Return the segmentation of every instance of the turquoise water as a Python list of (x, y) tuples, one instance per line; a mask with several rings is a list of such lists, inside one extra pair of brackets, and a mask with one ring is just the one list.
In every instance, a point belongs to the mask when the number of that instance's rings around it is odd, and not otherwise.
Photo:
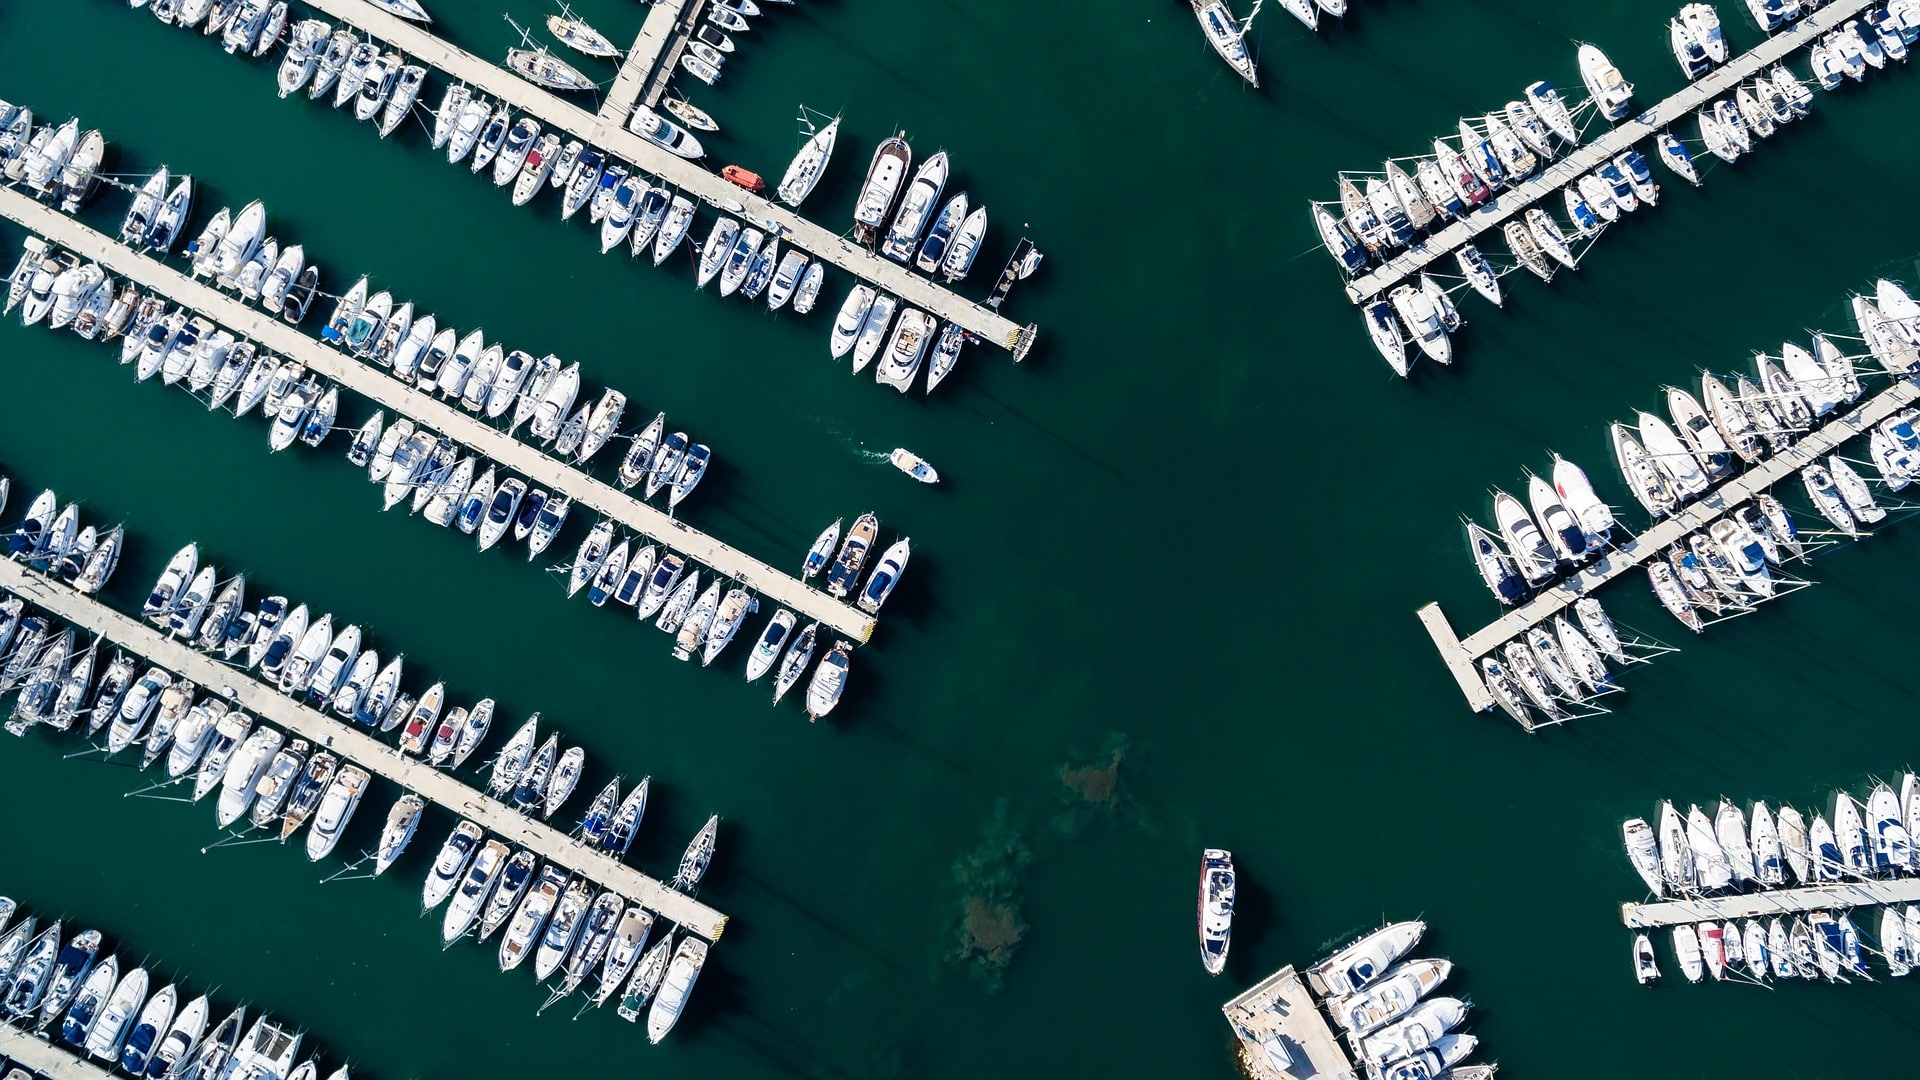
[[(933, 399), (891, 394), (830, 365), (826, 330), (848, 280), (835, 274), (814, 317), (770, 316), (692, 292), (690, 272), (599, 257), (593, 232), (444, 164), (418, 129), (388, 141), (312, 102), (275, 99), (272, 73), (107, 0), (10, 7), (0, 37), (0, 95), (104, 130), (114, 171), (189, 170), (202, 182), (201, 212), (261, 197), (276, 235), (303, 241), (337, 286), (364, 272), (452, 324), (567, 358), (715, 447), (718, 462), (684, 517), (769, 562), (794, 565), (823, 523), (868, 509), (915, 538), (915, 561), (831, 721), (813, 726), (731, 674), (671, 663), (664, 640), (565, 598), (556, 578), (391, 513), (333, 452), (267, 455), (262, 426), (219, 422), (184, 396), (135, 382), (102, 348), (35, 329), (0, 332), (0, 463), (23, 500), (48, 485), (136, 535), (109, 599), (129, 606), (186, 539), (256, 584), (361, 623), (413, 673), (554, 721), (590, 749), (589, 792), (616, 771), (656, 779), (634, 863), (662, 875), (709, 812), (727, 818), (704, 899), (734, 917), (679, 1029), (657, 1049), (608, 1013), (571, 1021), (523, 974), (497, 975), (490, 949), (438, 949), (413, 892), (451, 819), (430, 814), (417, 847), (381, 882), (337, 882), (276, 845), (216, 849), (208, 808), (122, 798), (137, 780), (36, 737), (0, 753), (6, 893), (84, 921), (195, 985), (299, 1019), (335, 1059), (380, 1076), (655, 1070), (673, 1076), (1223, 1075), (1233, 1066), (1219, 1003), (1281, 964), (1307, 961), (1383, 918), (1425, 917), (1489, 1057), (1512, 1075), (1859, 1076), (1909, 1029), (1907, 986), (1638, 989), (1614, 906), (1640, 891), (1617, 846), (1617, 823), (1664, 798), (1810, 800), (1909, 764), (1906, 525), (1817, 561), (1818, 588), (1690, 642), (1635, 583), (1606, 592), (1615, 619), (1686, 648), (1631, 675), (1617, 714), (1533, 737), (1465, 711), (1411, 611), (1438, 598), (1463, 632), (1494, 614), (1461, 549), (1456, 521), (1556, 449), (1582, 462), (1617, 505), (1604, 428), (1705, 366), (1727, 371), (1809, 327), (1846, 328), (1845, 294), (1883, 274), (1919, 280), (1920, 223), (1900, 209), (1914, 161), (1912, 71), (1895, 70), (1816, 102), (1815, 116), (1621, 226), (1552, 286), (1514, 277), (1504, 313), (1467, 297), (1456, 365), (1401, 384), (1375, 356), (1304, 213), (1341, 169), (1373, 169), (1544, 78), (1577, 89), (1573, 40), (1601, 43), (1650, 103), (1679, 86), (1657, 3), (1566, 6), (1366, 4), (1313, 39), (1271, 7), (1257, 29), (1265, 89), (1250, 93), (1212, 56), (1182, 5), (1158, 2), (1036, 16), (1032, 5), (811, 3), (763, 18), (719, 89), (685, 88), (723, 124), (713, 155), (775, 176), (794, 147), (797, 104), (845, 114), (841, 154), (807, 210), (842, 226), (872, 142), (904, 126), (921, 156), (940, 146), (995, 221), (969, 294), (980, 295), (1020, 234), (1049, 254), (1006, 311), (1043, 335), (1025, 365), (978, 348)], [(1198, 848), (1234, 848), (1245, 892), (1227, 975), (1199, 970), (1190, 913)], [(496, 5), (439, 0), (437, 26), (483, 55), (513, 43)], [(953, 958), (970, 900), (981, 928), (1020, 930), (1006, 966)], [(908, 444), (943, 470), (938, 489), (909, 484), (872, 455)], [(645, 9), (616, 0), (577, 7), (615, 40), (632, 38)], [(1721, 5), (1736, 48), (1758, 39), (1739, 9)], [(364, 811), (342, 848), (372, 843), (380, 815)], [(109, 192), (88, 219), (111, 227), (125, 199)]]

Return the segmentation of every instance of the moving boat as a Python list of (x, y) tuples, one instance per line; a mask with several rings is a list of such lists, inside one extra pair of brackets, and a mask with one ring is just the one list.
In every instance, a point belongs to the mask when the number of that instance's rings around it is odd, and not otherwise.
[(1203, 966), (1210, 975), (1219, 975), (1223, 969), (1229, 950), (1235, 898), (1235, 872), (1231, 853), (1224, 849), (1206, 849), (1203, 853), (1200, 872), (1198, 921)]

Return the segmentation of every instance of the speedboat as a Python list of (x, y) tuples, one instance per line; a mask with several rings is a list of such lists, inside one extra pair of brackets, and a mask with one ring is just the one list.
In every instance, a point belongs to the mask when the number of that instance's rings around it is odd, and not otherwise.
[(1608, 120), (1616, 122), (1625, 118), (1630, 110), (1633, 87), (1598, 47), (1582, 43), (1578, 51), (1578, 61), (1583, 80), (1600, 111)]

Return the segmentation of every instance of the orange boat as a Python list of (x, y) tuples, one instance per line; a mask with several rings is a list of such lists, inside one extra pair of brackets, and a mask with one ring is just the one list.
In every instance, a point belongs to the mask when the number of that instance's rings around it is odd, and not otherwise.
[(764, 179), (756, 173), (736, 165), (728, 164), (722, 170), (723, 178), (740, 186), (750, 191), (758, 193), (764, 189), (765, 183)]

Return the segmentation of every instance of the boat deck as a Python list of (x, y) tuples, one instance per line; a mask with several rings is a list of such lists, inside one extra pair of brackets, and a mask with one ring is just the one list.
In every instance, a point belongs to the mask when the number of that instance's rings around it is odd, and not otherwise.
[[(251, 715), (332, 752), (484, 828), (487, 832), (631, 900), (709, 940), (718, 940), (728, 918), (701, 902), (605, 854), (588, 848), (549, 824), (514, 811), (444, 772), (403, 754), (359, 728), (302, 705), (234, 667), (192, 649), (146, 623), (33, 572), (17, 562), (0, 560), (0, 587), (73, 627), (83, 629), (233, 702)], [(384, 813), (384, 807), (364, 804), (355, 814), (362, 819)], [(416, 838), (418, 843), (433, 843), (432, 838)]]
[(0, 1061), (6, 1064), (0, 1068), (0, 1080), (25, 1080), (27, 1072), (51, 1080), (113, 1080), (115, 1074), (95, 1063), (45, 1039), (37, 1037), (11, 1025), (0, 1025)]
[(1622, 122), (1550, 164), (1534, 178), (1504, 192), (1463, 221), (1455, 221), (1346, 284), (1346, 293), (1353, 304), (1367, 303), (1483, 233), (1524, 212), (1533, 203), (1714, 100), (1734, 91), (1741, 84), (1871, 7), (1878, 0), (1837, 0), (1775, 33), (1753, 49), (1740, 54), (1645, 111)]
[(576, 503), (672, 549), (857, 642), (867, 642), (877, 622), (873, 617), (688, 525), (674, 517), (515, 438), (433, 395), (422, 393), (372, 365), (358, 361), (272, 316), (123, 244), (11, 188), (0, 188), (0, 215), (99, 264), (107, 271), (169, 298), (269, 351), (305, 364), (311, 370), (418, 424), (449, 436), (472, 451), (528, 479), (529, 484), (572, 496)]
[(1891, 905), (1920, 902), (1920, 878), (1907, 877), (1887, 880), (1872, 879), (1794, 888), (1776, 889), (1751, 893), (1620, 905), (1623, 924), (1631, 929), (1648, 929), (1710, 921), (1766, 917), (1819, 910)]
[(654, 105), (677, 64), (679, 53), (706, 0), (654, 0), (636, 39), (623, 58), (620, 70), (597, 115), (603, 120), (624, 124), (638, 102)]
[[(360, 0), (308, 0), (309, 5), (340, 23), (360, 29), (490, 97), (508, 103), (547, 127), (602, 149), (723, 212), (741, 217), (781, 236), (787, 242), (888, 292), (948, 323), (955, 323), (984, 341), (1020, 355), (1030, 348), (1038, 328), (1024, 327), (809, 220), (792, 209), (733, 184), (698, 163), (675, 156), (626, 129), (623, 117), (597, 116), (521, 78), (510, 71), (457, 48), (426, 31)], [(823, 295), (821, 302), (829, 311), (838, 310), (838, 299)]]
[(1463, 640), (1456, 637), (1436, 603), (1420, 608), (1420, 618), (1473, 709), (1481, 712), (1493, 707), (1493, 699), (1473, 666), (1482, 656), (1569, 608), (1573, 602), (1648, 560), (1664, 553), (1667, 548), (1814, 462), (1920, 398), (1920, 383), (1905, 380), (1892, 383), (1889, 387), (1707, 492), (1704, 496), (1617, 545), (1609, 554), (1513, 609)]

